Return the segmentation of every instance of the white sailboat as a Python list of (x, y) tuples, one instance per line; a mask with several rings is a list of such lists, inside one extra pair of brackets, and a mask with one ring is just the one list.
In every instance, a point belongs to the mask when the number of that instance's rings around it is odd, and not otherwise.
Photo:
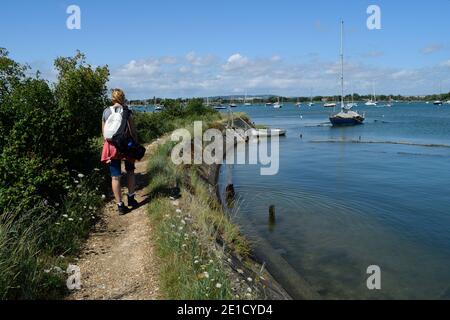
[[(433, 104), (438, 106), (442, 106), (443, 104), (443, 100), (442, 102), (441, 98), (438, 100), (434, 101), (434, 103)], [(440, 97), (442, 97), (442, 83), (440, 83)]]
[(344, 97), (344, 45), (343, 40), (344, 26), (344, 22), (342, 19), (341, 24), (341, 103), (340, 101), (341, 107), (341, 112), (334, 115), (330, 116), (329, 120), (333, 126), (344, 126), (359, 125), (363, 123), (365, 119), (365, 115), (361, 115), (357, 112), (349, 110), (345, 108)]
[(284, 104), (280, 103), (280, 99), (278, 96), (278, 100), (273, 106), (273, 108), (278, 109), (282, 108), (284, 106), (282, 105)]
[(234, 102), (234, 98), (232, 98), (230, 103), (229, 106), (231, 108), (236, 108), (237, 106)]
[(349, 110), (353, 108), (353, 107), (357, 107), (358, 105), (358, 104), (354, 102), (354, 91), (352, 86), (351, 102), (349, 103), (347, 103), (346, 108), (347, 109)]
[(297, 98), (296, 106), (299, 107), (303, 106), (302, 105), (299, 98)]
[(244, 106), (250, 106), (253, 104), (251, 103), (247, 100), (247, 92), (246, 92), (244, 100)]
[(373, 83), (372, 87), (373, 85), (373, 96), (370, 100), (365, 103), (366, 106), (377, 106), (378, 104), (376, 100), (375, 87)]
[(336, 102), (328, 102), (330, 103), (325, 103), (323, 106), (323, 107), (328, 108), (334, 108), (338, 105), (337, 104)]
[(388, 103), (387, 102), (386, 107), (393, 107), (393, 101), (392, 97), (390, 97)]
[(309, 108), (310, 107), (314, 106), (313, 97), (312, 89), (311, 88), (310, 101), (308, 104)]

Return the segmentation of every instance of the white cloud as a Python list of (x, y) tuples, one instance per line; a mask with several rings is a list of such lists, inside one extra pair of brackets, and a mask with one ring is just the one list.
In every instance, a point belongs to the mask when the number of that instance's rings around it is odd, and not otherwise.
[[(288, 61), (277, 55), (257, 58), (250, 58), (237, 53), (225, 59), (210, 55), (201, 56), (191, 52), (184, 57), (168, 59), (165, 57), (142, 60), (133, 60), (111, 71), (111, 79), (110, 86), (123, 87), (131, 98), (143, 98), (155, 96), (176, 97), (206, 96), (236, 94), (280, 94), (290, 96), (300, 95), (309, 96), (312, 88), (314, 94), (321, 95), (337, 95), (339, 91), (340, 65), (338, 61), (326, 61), (316, 57), (302, 62)], [(374, 82), (377, 93), (425, 94), (436, 92), (436, 79), (442, 79), (443, 85), (443, 90), (450, 90), (450, 75), (445, 67), (450, 67), (450, 60), (433, 67), (415, 68), (382, 67), (355, 62), (347, 63), (345, 67), (346, 79), (346, 92), (353, 88), (355, 92), (364, 93), (370, 93)]]
[(203, 56), (199, 56), (194, 52), (189, 52), (186, 56), (186, 60), (191, 64), (195, 66), (208, 66), (214, 63), (215, 62), (215, 58), (213, 55), (209, 55), (202, 57)]
[(239, 69), (244, 67), (248, 65), (249, 59), (246, 57), (245, 57), (238, 53), (236, 53), (229, 57), (227, 62), (224, 66), (223, 64), (223, 69), (228, 70), (234, 70)]

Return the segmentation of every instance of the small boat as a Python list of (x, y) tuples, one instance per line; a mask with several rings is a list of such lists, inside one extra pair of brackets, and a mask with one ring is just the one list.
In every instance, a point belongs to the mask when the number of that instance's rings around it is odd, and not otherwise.
[(155, 110), (158, 111), (162, 111), (163, 110), (163, 106), (159, 104), (155, 105)]
[(269, 102), (264, 105), (268, 106), (272, 106), (273, 104)]
[(433, 104), (437, 106), (441, 106), (443, 105), (443, 101), (441, 100), (442, 98), (442, 82), (440, 82), (440, 99), (433, 102)]
[(236, 108), (237, 106), (237, 105), (234, 101), (234, 99), (235, 98), (231, 99), (229, 106), (231, 108)]
[(377, 106), (378, 104), (378, 102), (376, 100), (375, 87), (373, 83), (373, 96), (370, 100), (365, 103), (366, 106)]
[(353, 107), (357, 107), (359, 105), (356, 103), (351, 102), (353, 103), (347, 103), (345, 107), (348, 111), (349, 110), (353, 108)]
[(445, 102), (445, 104), (449, 104), (450, 106), (450, 100), (449, 100)]
[(280, 99), (278, 97), (278, 101), (272, 106), (276, 109), (279, 109), (283, 107), (283, 105), (284, 104), (280, 103)]
[(344, 126), (359, 125), (364, 123), (365, 117), (357, 112), (343, 109), (340, 113), (337, 114), (330, 117), (330, 121), (333, 126)]
[(213, 108), (217, 110), (221, 110), (228, 109), (226, 107), (221, 105), (218, 105)]
[(311, 91), (313, 91), (311, 88), (310, 101), (308, 104), (309, 108), (310, 107), (314, 106), (313, 97), (313, 92)]
[(302, 105), (298, 97), (296, 104), (294, 104), (298, 107), (301, 107)]
[(323, 106), (323, 107), (328, 108), (334, 108), (338, 105), (335, 103), (325, 103)]
[(272, 129), (252, 129), (248, 131), (247, 132), (247, 136), (250, 137), (262, 137), (281, 136), (285, 136), (286, 134), (286, 129), (274, 128)]
[(330, 116), (329, 120), (333, 126), (350, 126), (363, 124), (365, 117), (364, 115), (361, 115), (357, 112), (349, 110), (345, 108), (344, 99), (344, 63), (343, 42), (344, 22), (342, 19), (341, 24), (341, 68), (342, 72), (341, 77), (341, 112), (334, 115)]
[(250, 106), (253, 104), (249, 102), (248, 101), (247, 96), (247, 92), (245, 95), (244, 102), (244, 106)]

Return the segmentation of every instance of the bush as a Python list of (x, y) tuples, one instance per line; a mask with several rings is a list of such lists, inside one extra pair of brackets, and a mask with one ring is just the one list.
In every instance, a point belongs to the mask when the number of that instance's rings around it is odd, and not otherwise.
[(191, 124), (195, 121), (211, 121), (220, 119), (220, 113), (213, 109), (205, 106), (201, 99), (193, 99), (184, 107), (179, 100), (166, 100), (164, 107), (164, 111), (151, 113), (135, 113), (133, 116), (135, 125), (140, 142), (149, 142), (154, 139), (174, 130)]
[(84, 55), (78, 52), (74, 57), (59, 58), (54, 62), (58, 73), (58, 82), (53, 86), (38, 77), (25, 77), (26, 68), (10, 59), (6, 50), (0, 48), (0, 263), (0, 298), (49, 298), (64, 292), (63, 273), (44, 272), (45, 268), (53, 270), (56, 264), (65, 264), (57, 256), (76, 254), (88, 232), (101, 206), (101, 193), (106, 180), (100, 169), (99, 121), (103, 108), (107, 104), (106, 87), (109, 73), (107, 67), (93, 68), (86, 63)]

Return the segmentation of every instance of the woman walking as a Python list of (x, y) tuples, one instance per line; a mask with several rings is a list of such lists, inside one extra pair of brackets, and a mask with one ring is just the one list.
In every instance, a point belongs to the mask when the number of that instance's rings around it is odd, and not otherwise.
[[(135, 169), (134, 160), (119, 153), (114, 145), (105, 139), (103, 147), (101, 162), (108, 163), (112, 180), (112, 188), (117, 205), (119, 214), (124, 215), (130, 212), (129, 206), (133, 209), (137, 208), (139, 205), (135, 198)], [(102, 131), (104, 134), (105, 125), (109, 117), (115, 112), (123, 112), (123, 110), (128, 110), (124, 92), (120, 89), (112, 89), (112, 100), (113, 106), (105, 109), (103, 113), (102, 122)], [(128, 192), (127, 199), (127, 207), (124, 203), (122, 197), (121, 183), (120, 179), (122, 174), (121, 169), (122, 162), (124, 162), (127, 175)], [(137, 143), (137, 135), (132, 120), (132, 116), (130, 116), (128, 122), (128, 132), (135, 142)]]

